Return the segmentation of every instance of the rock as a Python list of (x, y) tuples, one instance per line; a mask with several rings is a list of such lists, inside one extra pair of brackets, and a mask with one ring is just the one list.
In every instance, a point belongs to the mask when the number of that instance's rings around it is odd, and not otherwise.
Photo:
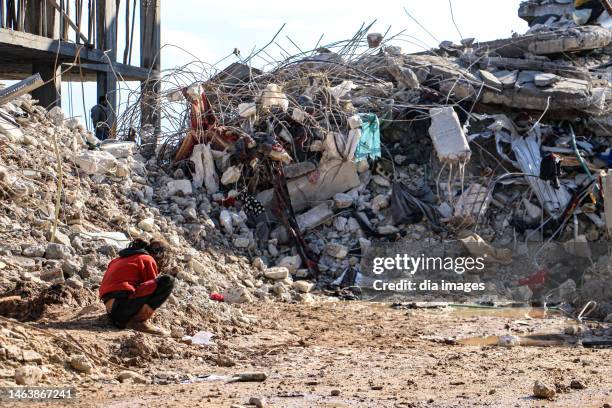
[(86, 374), (90, 374), (93, 370), (94, 366), (93, 365), (86, 356), (82, 355), (74, 355), (70, 357), (68, 362), (70, 366), (75, 370)]
[(154, 231), (155, 227), (155, 219), (153, 218), (145, 218), (138, 223), (138, 227), (144, 231), (151, 233)]
[(232, 217), (230, 212), (226, 210), (224, 210), (220, 212), (219, 221), (222, 226), (223, 227), (227, 234), (231, 234), (233, 231), (233, 224)]
[(74, 160), (75, 164), (84, 172), (89, 175), (99, 174), (103, 174), (107, 172), (114, 172), (117, 165), (117, 161), (113, 155), (107, 152), (90, 150), (82, 150)]
[(333, 212), (325, 202), (304, 213), (297, 216), (296, 220), (299, 226), (302, 231), (317, 227), (325, 222), (333, 216)]
[(70, 287), (76, 289), (80, 289), (84, 287), (82, 280), (75, 275), (76, 276), (73, 276), (68, 279), (66, 279), (65, 284)]
[(41, 369), (38, 367), (30, 365), (26, 365), (16, 369), (14, 375), (15, 383), (19, 385), (37, 385), (42, 378), (43, 373)]
[(513, 298), (516, 300), (523, 301), (527, 301), (531, 300), (533, 296), (533, 292), (531, 290), (528, 286), (518, 286), (520, 287), (516, 287), (513, 291)]
[(314, 289), (315, 285), (314, 283), (307, 281), (302, 280), (298, 281), (294, 281), (292, 284), (292, 287), (299, 292), (304, 293), (308, 293), (312, 291)]
[(390, 188), (391, 186), (391, 184), (389, 180), (379, 175), (374, 175), (373, 177), (372, 175), (372, 180), (375, 184), (379, 186), (384, 187)]
[(233, 244), (236, 248), (247, 248), (250, 246), (250, 242), (251, 242), (249, 238), (242, 237), (238, 237), (234, 239)]
[(119, 373), (116, 379), (122, 383), (126, 382), (130, 382), (140, 384), (145, 384), (147, 383), (147, 379), (143, 376), (133, 371), (124, 370)]
[(58, 230), (56, 230), (53, 240), (51, 237), (52, 233), (50, 230), (47, 234), (47, 238), (49, 242), (61, 244), (65, 245), (68, 247), (72, 246), (71, 245), (71, 241), (69, 237), (65, 234)]
[(196, 275), (190, 273), (185, 271), (179, 271), (176, 276), (178, 279), (182, 280), (191, 284), (196, 284), (198, 283), (198, 279)]
[(171, 196), (175, 195), (180, 192), (184, 195), (192, 195), (193, 191), (191, 180), (183, 179), (181, 180), (172, 180), (167, 183), (168, 193)]
[(183, 211), (183, 216), (187, 222), (194, 222), (198, 220), (198, 217), (196, 209), (192, 207), (188, 208)]
[(266, 403), (266, 399), (263, 397), (250, 397), (249, 400), (249, 405), (253, 405), (257, 408), (264, 408), (267, 406)]
[(494, 74), (501, 83), (504, 89), (509, 89), (514, 88), (517, 81), (518, 75), (518, 71), (509, 71), (503, 70), (501, 71), (496, 71)]
[(399, 232), (399, 229), (392, 225), (388, 225), (384, 226), (381, 226), (377, 228), (377, 232), (382, 235), (388, 235), (395, 234)]
[(328, 255), (341, 260), (346, 258), (348, 254), (348, 248), (343, 245), (334, 243), (330, 243), (325, 246), (325, 253)]
[(378, 195), (373, 199), (371, 203), (371, 207), (374, 212), (377, 212), (388, 207), (389, 205), (389, 197), (381, 194), (382, 195)]
[(206, 274), (208, 271), (207, 267), (202, 263), (197, 260), (192, 258), (189, 262), (189, 266), (192, 271), (196, 274), (201, 275)]
[(339, 396), (341, 392), (337, 389), (333, 389), (332, 391), (331, 389), (330, 395), (333, 396)]
[(570, 388), (574, 389), (578, 389), (578, 390), (587, 388), (585, 384), (582, 382), (578, 380), (574, 379), (575, 380), (571, 380), (570, 384)]
[(293, 256), (283, 257), (277, 265), (279, 267), (284, 267), (288, 269), (290, 274), (293, 274), (301, 267), (302, 263), (301, 257), (298, 255)]
[(556, 393), (555, 387), (550, 386), (540, 381), (535, 381), (533, 389), (533, 393), (535, 397), (543, 399), (553, 399)]
[(510, 335), (506, 335), (499, 337), (498, 344), (499, 346), (508, 347), (514, 347), (520, 345), (520, 339), (518, 336)]
[(479, 71), (484, 83), (489, 86), (495, 89), (500, 91), (503, 89), (503, 85), (501, 81), (492, 73), (488, 71), (484, 70)]
[(334, 220), (333, 224), (335, 229), (339, 232), (345, 232), (346, 227), (348, 222), (348, 219), (344, 217), (338, 216), (334, 218)]
[(446, 202), (442, 202), (437, 208), (438, 212), (439, 212), (441, 217), (445, 219), (449, 218), (452, 216), (453, 212), (453, 208)]
[(253, 301), (253, 299), (249, 292), (244, 288), (230, 288), (223, 291), (224, 301), (227, 303), (232, 304), (236, 304), (249, 303)]
[(136, 146), (135, 142), (126, 142), (122, 141), (122, 142), (105, 143), (100, 146), (100, 150), (108, 152), (112, 155), (117, 159), (124, 159), (133, 156), (133, 151)]
[(371, 247), (372, 246), (372, 242), (369, 240), (365, 238), (359, 238), (359, 241), (361, 252), (362, 257), (365, 256)]
[(47, 245), (45, 252), (45, 258), (50, 259), (66, 259), (70, 257), (70, 249), (68, 246), (61, 244), (56, 244), (52, 243)]
[(549, 73), (539, 73), (535, 75), (534, 80), (535, 85), (541, 87), (546, 87), (552, 85), (560, 80), (560, 79), (557, 75)]
[(273, 267), (264, 271), (264, 276), (269, 279), (274, 280), (281, 280), (286, 279), (289, 275), (289, 269), (286, 267)]
[(64, 277), (63, 272), (57, 263), (52, 265), (49, 265), (41, 272), (40, 279), (47, 282), (54, 283), (60, 283), (64, 282)]
[(348, 220), (347, 227), (349, 231), (349, 232), (354, 233), (361, 231), (361, 227), (356, 219), (352, 217), (351, 216)]
[(267, 267), (261, 257), (257, 257), (253, 260), (252, 264), (256, 269), (260, 271), (264, 271)]
[(22, 361), (27, 363), (31, 363), (42, 364), (42, 356), (37, 352), (33, 350), (23, 350), (22, 353)]
[(68, 260), (64, 260), (61, 264), (61, 268), (64, 273), (68, 276), (72, 276), (78, 274), (82, 267), (81, 265), (74, 261), (70, 259), (66, 259)]
[(45, 253), (45, 246), (43, 245), (29, 245), (27, 246), (23, 246), (22, 249), (22, 256), (27, 257), (43, 257)]
[(221, 178), (221, 183), (224, 185), (230, 185), (235, 183), (239, 180), (241, 175), (241, 171), (239, 166), (232, 166), (228, 168), (227, 168), (223, 174)]
[(342, 209), (350, 207), (353, 205), (354, 201), (353, 197), (351, 195), (343, 193), (339, 193), (334, 196), (334, 204), (337, 209)]

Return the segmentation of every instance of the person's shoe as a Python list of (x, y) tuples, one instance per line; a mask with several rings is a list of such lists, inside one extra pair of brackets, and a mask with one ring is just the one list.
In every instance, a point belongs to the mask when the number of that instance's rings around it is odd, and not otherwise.
[(147, 322), (135, 322), (133, 323), (128, 323), (127, 327), (134, 330), (150, 334), (167, 337), (171, 333), (165, 330), (159, 327), (153, 325)]

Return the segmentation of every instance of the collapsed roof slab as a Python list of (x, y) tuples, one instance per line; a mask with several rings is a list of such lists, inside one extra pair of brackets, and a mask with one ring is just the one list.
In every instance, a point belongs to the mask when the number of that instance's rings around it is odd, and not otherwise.
[(487, 54), (498, 57), (515, 58), (523, 58), (526, 54), (543, 55), (549, 55), (558, 54), (566, 52), (575, 52), (592, 50), (606, 47), (612, 43), (612, 30), (603, 27), (595, 26), (584, 26), (563, 30), (559, 30), (528, 35), (518, 37), (478, 43), (474, 45), (475, 52), (480, 55)]
[(533, 21), (539, 18), (550, 16), (570, 16), (574, 9), (573, 0), (529, 0), (521, 3), (519, 8), (518, 15), (520, 18), (526, 21), (531, 25)]

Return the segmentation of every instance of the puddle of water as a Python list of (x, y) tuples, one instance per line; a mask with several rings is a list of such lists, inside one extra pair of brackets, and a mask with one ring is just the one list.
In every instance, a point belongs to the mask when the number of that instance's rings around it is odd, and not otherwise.
[[(549, 347), (552, 346), (565, 346), (569, 347), (575, 345), (566, 336), (554, 334), (537, 334), (539, 335), (521, 336), (514, 336), (518, 341), (514, 342), (513, 346)], [(488, 336), (484, 337), (469, 338), (458, 340), (458, 344), (470, 346), (486, 346), (503, 345), (507, 343), (506, 336)]]
[(483, 316), (494, 317), (518, 319), (524, 318), (541, 319), (563, 316), (562, 312), (556, 309), (551, 309), (527, 307), (492, 307), (488, 308), (468, 307), (463, 307), (453, 306), (451, 313), (453, 316), (470, 318), (471, 317), (479, 317)]

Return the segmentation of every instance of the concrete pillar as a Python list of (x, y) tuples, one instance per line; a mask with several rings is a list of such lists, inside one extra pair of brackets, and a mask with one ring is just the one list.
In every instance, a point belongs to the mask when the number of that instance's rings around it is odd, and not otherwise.
[[(111, 65), (115, 63), (117, 59), (117, 13), (115, 0), (96, 0), (97, 24), (96, 43), (98, 48), (107, 52), (108, 59), (102, 62)], [(109, 124), (113, 133), (115, 131), (116, 119), (115, 115), (117, 106), (117, 81), (114, 73), (110, 69), (109, 72), (99, 72), (97, 75), (97, 97), (105, 95), (113, 113)]]
[(33, 91), (32, 94), (33, 98), (39, 100), (39, 104), (49, 109), (55, 106), (61, 106), (61, 85), (62, 81), (61, 72), (61, 66), (58, 66), (54, 72), (54, 66), (47, 63), (43, 64), (33, 64), (32, 70), (32, 74), (39, 73), (44, 82), (51, 81)]
[(160, 57), (161, 39), (160, 33), (161, 21), (161, 0), (141, 0), (141, 17), (140, 24), (141, 28), (140, 43), (140, 59), (141, 67), (149, 69), (152, 73), (150, 79), (142, 82), (141, 89), (142, 93), (141, 112), (141, 127), (154, 127), (152, 140), (143, 140), (143, 144), (147, 145), (145, 149), (146, 155), (152, 155), (155, 150), (155, 144), (160, 135), (161, 131), (160, 103), (159, 96), (160, 89), (159, 86)]

